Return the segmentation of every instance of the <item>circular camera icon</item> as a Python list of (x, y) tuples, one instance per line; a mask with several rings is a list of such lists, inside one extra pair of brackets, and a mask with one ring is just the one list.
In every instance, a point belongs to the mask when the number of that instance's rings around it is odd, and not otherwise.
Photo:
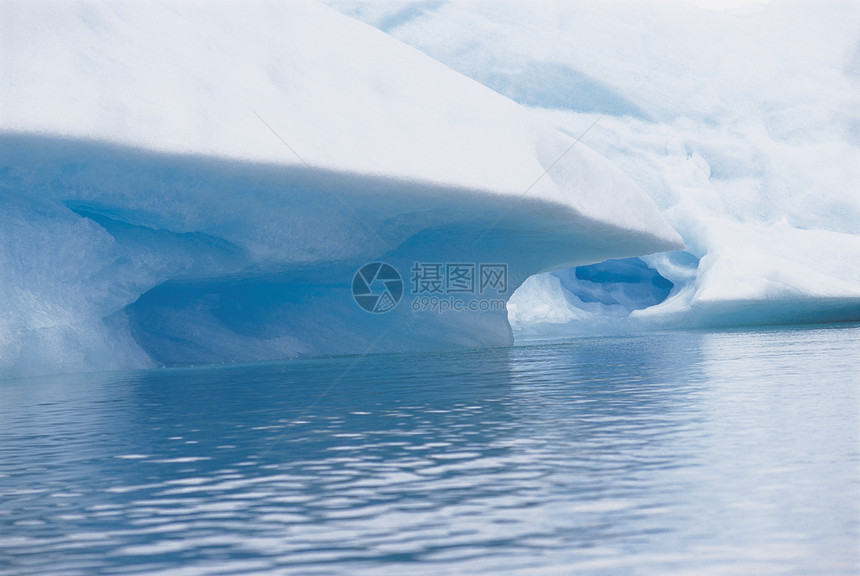
[(352, 293), (357, 304), (366, 311), (373, 313), (385, 313), (395, 308), (403, 296), (403, 281), (401, 276), (395, 268), (388, 264), (380, 262), (368, 263), (358, 270), (353, 278)]

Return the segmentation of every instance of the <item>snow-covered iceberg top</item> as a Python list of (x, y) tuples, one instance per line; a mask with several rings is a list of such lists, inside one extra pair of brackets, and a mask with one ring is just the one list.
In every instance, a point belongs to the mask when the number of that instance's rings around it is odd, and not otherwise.
[(489, 192), (550, 200), (576, 209), (586, 215), (675, 240), (672, 230), (658, 224), (650, 202), (586, 146), (577, 146), (547, 178), (539, 178), (573, 141), (513, 103), (400, 42), (310, 0), (287, 2), (72, 2), (4, 3), (3, 132), (38, 133), (117, 143), (154, 151), (205, 155), (288, 165), (307, 165), (341, 171), (421, 180)]
[[(680, 248), (683, 244), (649, 197), (607, 160), (506, 98), (379, 31), (314, 2), (0, 2), (0, 377), (60, 371), (142, 367), (173, 363), (261, 360), (285, 356), (506, 344), (512, 340), (505, 309), (430, 311), (402, 304), (383, 314), (367, 313), (352, 296), (361, 288), (356, 271), (369, 262), (386, 262), (400, 273), (404, 300), (421, 292), (415, 264), (505, 266), (506, 284), (497, 296), (503, 303), (527, 276), (559, 268)], [(456, 296), (474, 302), (480, 293)]]

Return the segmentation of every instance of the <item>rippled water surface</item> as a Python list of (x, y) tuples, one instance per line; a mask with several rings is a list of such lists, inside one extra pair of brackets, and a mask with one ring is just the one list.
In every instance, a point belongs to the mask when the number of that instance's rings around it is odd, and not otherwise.
[(705, 333), (674, 333), (456, 353), (332, 358), (275, 364), (56, 377), (0, 382), (0, 574), (174, 573), (179, 574), (299, 573), (304, 574), (858, 574), (860, 565), (860, 326)]

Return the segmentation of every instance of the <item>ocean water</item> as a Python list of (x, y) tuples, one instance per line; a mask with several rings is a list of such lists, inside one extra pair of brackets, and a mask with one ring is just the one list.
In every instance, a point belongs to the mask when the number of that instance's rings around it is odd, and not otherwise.
[(0, 382), (0, 575), (140, 574), (858, 574), (860, 559), (860, 325), (800, 328), (670, 333), (452, 353), (340, 357), (265, 364), (63, 376)]

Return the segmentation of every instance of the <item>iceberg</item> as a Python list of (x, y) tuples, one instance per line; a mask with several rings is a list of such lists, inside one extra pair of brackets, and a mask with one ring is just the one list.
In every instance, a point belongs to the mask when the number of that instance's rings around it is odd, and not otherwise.
[(368, 2), (360, 0), (327, 0), (331, 6), (376, 27), (520, 103), (567, 134), (577, 136), (599, 119), (583, 141), (624, 170), (656, 203), (687, 244), (684, 250), (552, 272), (529, 278), (507, 303), (517, 341), (640, 330), (860, 320), (860, 5), (850, 0), (831, 0), (813, 5), (798, 0), (715, 2), (634, 2), (541, 4), (540, 11), (527, 2)]
[[(353, 354), (511, 344), (513, 336), (504, 304), (519, 285), (537, 274), (614, 259), (681, 250), (685, 246), (653, 200), (615, 164), (515, 102), (384, 33), (314, 1), (144, 2), (0, 2), (0, 379), (58, 372), (143, 368), (165, 365), (269, 360), (302, 355)], [(460, 271), (442, 300), (423, 270), (440, 272)]]

